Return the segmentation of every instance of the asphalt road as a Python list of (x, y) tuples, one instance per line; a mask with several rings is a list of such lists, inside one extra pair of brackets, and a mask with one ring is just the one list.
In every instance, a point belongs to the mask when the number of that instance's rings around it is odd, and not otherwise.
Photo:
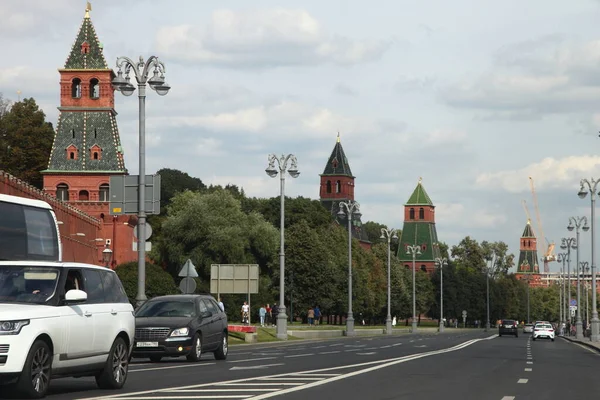
[(383, 336), (363, 338), (340, 338), (318, 341), (300, 341), (232, 347), (227, 361), (218, 361), (210, 354), (206, 354), (199, 363), (189, 363), (182, 359), (151, 363), (141, 360), (131, 365), (127, 384), (122, 391), (99, 391), (91, 378), (53, 380), (48, 400), (76, 399), (204, 399), (243, 398), (262, 399), (274, 397), (281, 399), (404, 399), (505, 399), (589, 398), (600, 392), (600, 380), (593, 378), (591, 373), (600, 367), (600, 354), (563, 340), (530, 342), (528, 336), (498, 338), (495, 334), (476, 331), (455, 333), (451, 331), (443, 334), (427, 334)]

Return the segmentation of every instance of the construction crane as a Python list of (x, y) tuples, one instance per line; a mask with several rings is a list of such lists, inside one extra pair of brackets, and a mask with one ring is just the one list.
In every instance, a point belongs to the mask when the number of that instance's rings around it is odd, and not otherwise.
[(556, 261), (556, 257), (554, 254), (554, 250), (555, 246), (554, 242), (550, 243), (544, 234), (538, 205), (537, 196), (535, 190), (533, 178), (530, 175), (529, 179), (536, 215), (537, 225), (538, 231), (542, 239), (540, 243), (544, 243), (547, 247), (543, 257), (544, 265), (544, 272), (547, 273), (549, 272), (549, 267), (548, 262)]
[(530, 223), (531, 221), (531, 219), (529, 211), (527, 207), (526, 201), (524, 200), (522, 200), (522, 204), (527, 217), (527, 222)]

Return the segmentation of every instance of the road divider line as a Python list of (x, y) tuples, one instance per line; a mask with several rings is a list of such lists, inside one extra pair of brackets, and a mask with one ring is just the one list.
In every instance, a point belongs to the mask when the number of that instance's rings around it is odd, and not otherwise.
[(532, 368), (525, 368), (524, 370), (527, 372), (531, 372), (532, 370)]
[(142, 369), (130, 370), (128, 371), (129, 373), (140, 372), (169, 369), (197, 367), (213, 365), (217, 364), (215, 363), (197, 363), (195, 364), (189, 364), (173, 366), (163, 367), (148, 368)]
[(261, 358), (249, 359), (241, 360), (227, 361), (227, 363), (232, 363), (247, 362), (258, 361), (275, 359), (277, 357), (265, 357)]
[(284, 356), (284, 358), (296, 358), (300, 357), (313, 356), (314, 354), (315, 353), (311, 353), (307, 354), (303, 354), (293, 355)]
[(528, 379), (520, 378), (522, 379), (519, 379), (517, 383), (522, 384), (524, 384), (528, 382)]
[(318, 353), (319, 355), (334, 354), (342, 352), (340, 351), (329, 351), (327, 352), (322, 352)]

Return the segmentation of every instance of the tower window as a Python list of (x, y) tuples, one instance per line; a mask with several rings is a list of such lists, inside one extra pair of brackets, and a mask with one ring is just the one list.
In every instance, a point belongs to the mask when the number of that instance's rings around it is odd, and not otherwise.
[(341, 181), (339, 180), (337, 181), (336, 182), (336, 193), (341, 193)]
[(100, 92), (99, 83), (98, 79), (94, 78), (90, 80), (90, 84), (89, 88), (90, 92), (90, 98), (94, 99), (98, 99), (100, 96)]
[(56, 196), (59, 200), (64, 201), (68, 201), (69, 199), (69, 195), (68, 190), (69, 188), (67, 184), (58, 184), (56, 188)]
[(97, 138), (97, 130), (98, 129), (94, 128), (94, 138)]
[(427, 272), (427, 269), (425, 265), (421, 265), (420, 269), (422, 270), (420, 271)]
[(85, 190), (81, 190), (79, 193), (79, 200), (82, 201), (89, 201), (89, 192)]
[(421, 247), (421, 251), (424, 252), (427, 250), (427, 246), (426, 244), (422, 244)]
[(328, 193), (332, 193), (332, 188), (331, 181), (328, 180), (326, 184), (326, 192)]
[(414, 208), (410, 208), (409, 213), (409, 219), (414, 220), (415, 218), (415, 212)]
[(419, 219), (422, 219), (420, 220), (424, 219), (424, 208), (421, 207), (419, 210)]
[(81, 96), (81, 80), (78, 78), (76, 78), (72, 80), (71, 90), (72, 98), (80, 98)]
[(81, 44), (81, 53), (84, 54), (88, 54), (90, 49), (89, 43), (85, 42)]
[(338, 162), (337, 158), (334, 158), (333, 162), (332, 160), (332, 166), (334, 169), (337, 168), (338, 164)]
[(93, 145), (89, 150), (89, 155), (90, 159), (95, 160), (100, 160), (102, 156), (102, 149), (97, 145)]
[(67, 159), (74, 160), (78, 159), (78, 151), (76, 146), (72, 145), (71, 145), (67, 147), (66, 151), (66, 155)]
[(71, 130), (72, 138), (75, 138), (75, 130), (73, 129)]
[(93, 158), (94, 160), (98, 160), (98, 152), (94, 152), (93, 154)]
[(110, 201), (109, 200), (109, 184), (104, 183), (106, 184), (101, 184), (99, 187), (99, 201), (104, 202)]
[(75, 159), (75, 154), (74, 152), (70, 152), (69, 154), (69, 158), (71, 159)]

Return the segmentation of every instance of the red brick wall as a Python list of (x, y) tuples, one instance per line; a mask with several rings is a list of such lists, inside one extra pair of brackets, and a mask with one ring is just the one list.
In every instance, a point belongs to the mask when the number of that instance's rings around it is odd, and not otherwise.
[[(321, 176), (320, 191), (320, 199), (349, 199), (354, 200), (354, 178), (349, 177), (345, 176)], [(341, 189), (340, 193), (336, 193), (336, 183), (339, 179), (341, 185)], [(327, 193), (327, 181), (331, 181), (331, 193)]]
[[(431, 206), (410, 206), (406, 205), (404, 211), (404, 221), (410, 221), (410, 208), (414, 209), (414, 220), (416, 221), (435, 222), (435, 208)], [(420, 208), (424, 208), (424, 219), (419, 219), (419, 212)]]
[[(60, 82), (60, 101), (62, 107), (103, 107), (114, 108), (114, 90), (111, 83), (114, 74), (112, 70), (60, 70), (61, 79)], [(100, 92), (100, 97), (97, 99), (90, 98), (90, 80), (95, 78), (99, 80)], [(81, 98), (73, 98), (71, 90), (72, 82), (76, 78), (81, 79)]]

